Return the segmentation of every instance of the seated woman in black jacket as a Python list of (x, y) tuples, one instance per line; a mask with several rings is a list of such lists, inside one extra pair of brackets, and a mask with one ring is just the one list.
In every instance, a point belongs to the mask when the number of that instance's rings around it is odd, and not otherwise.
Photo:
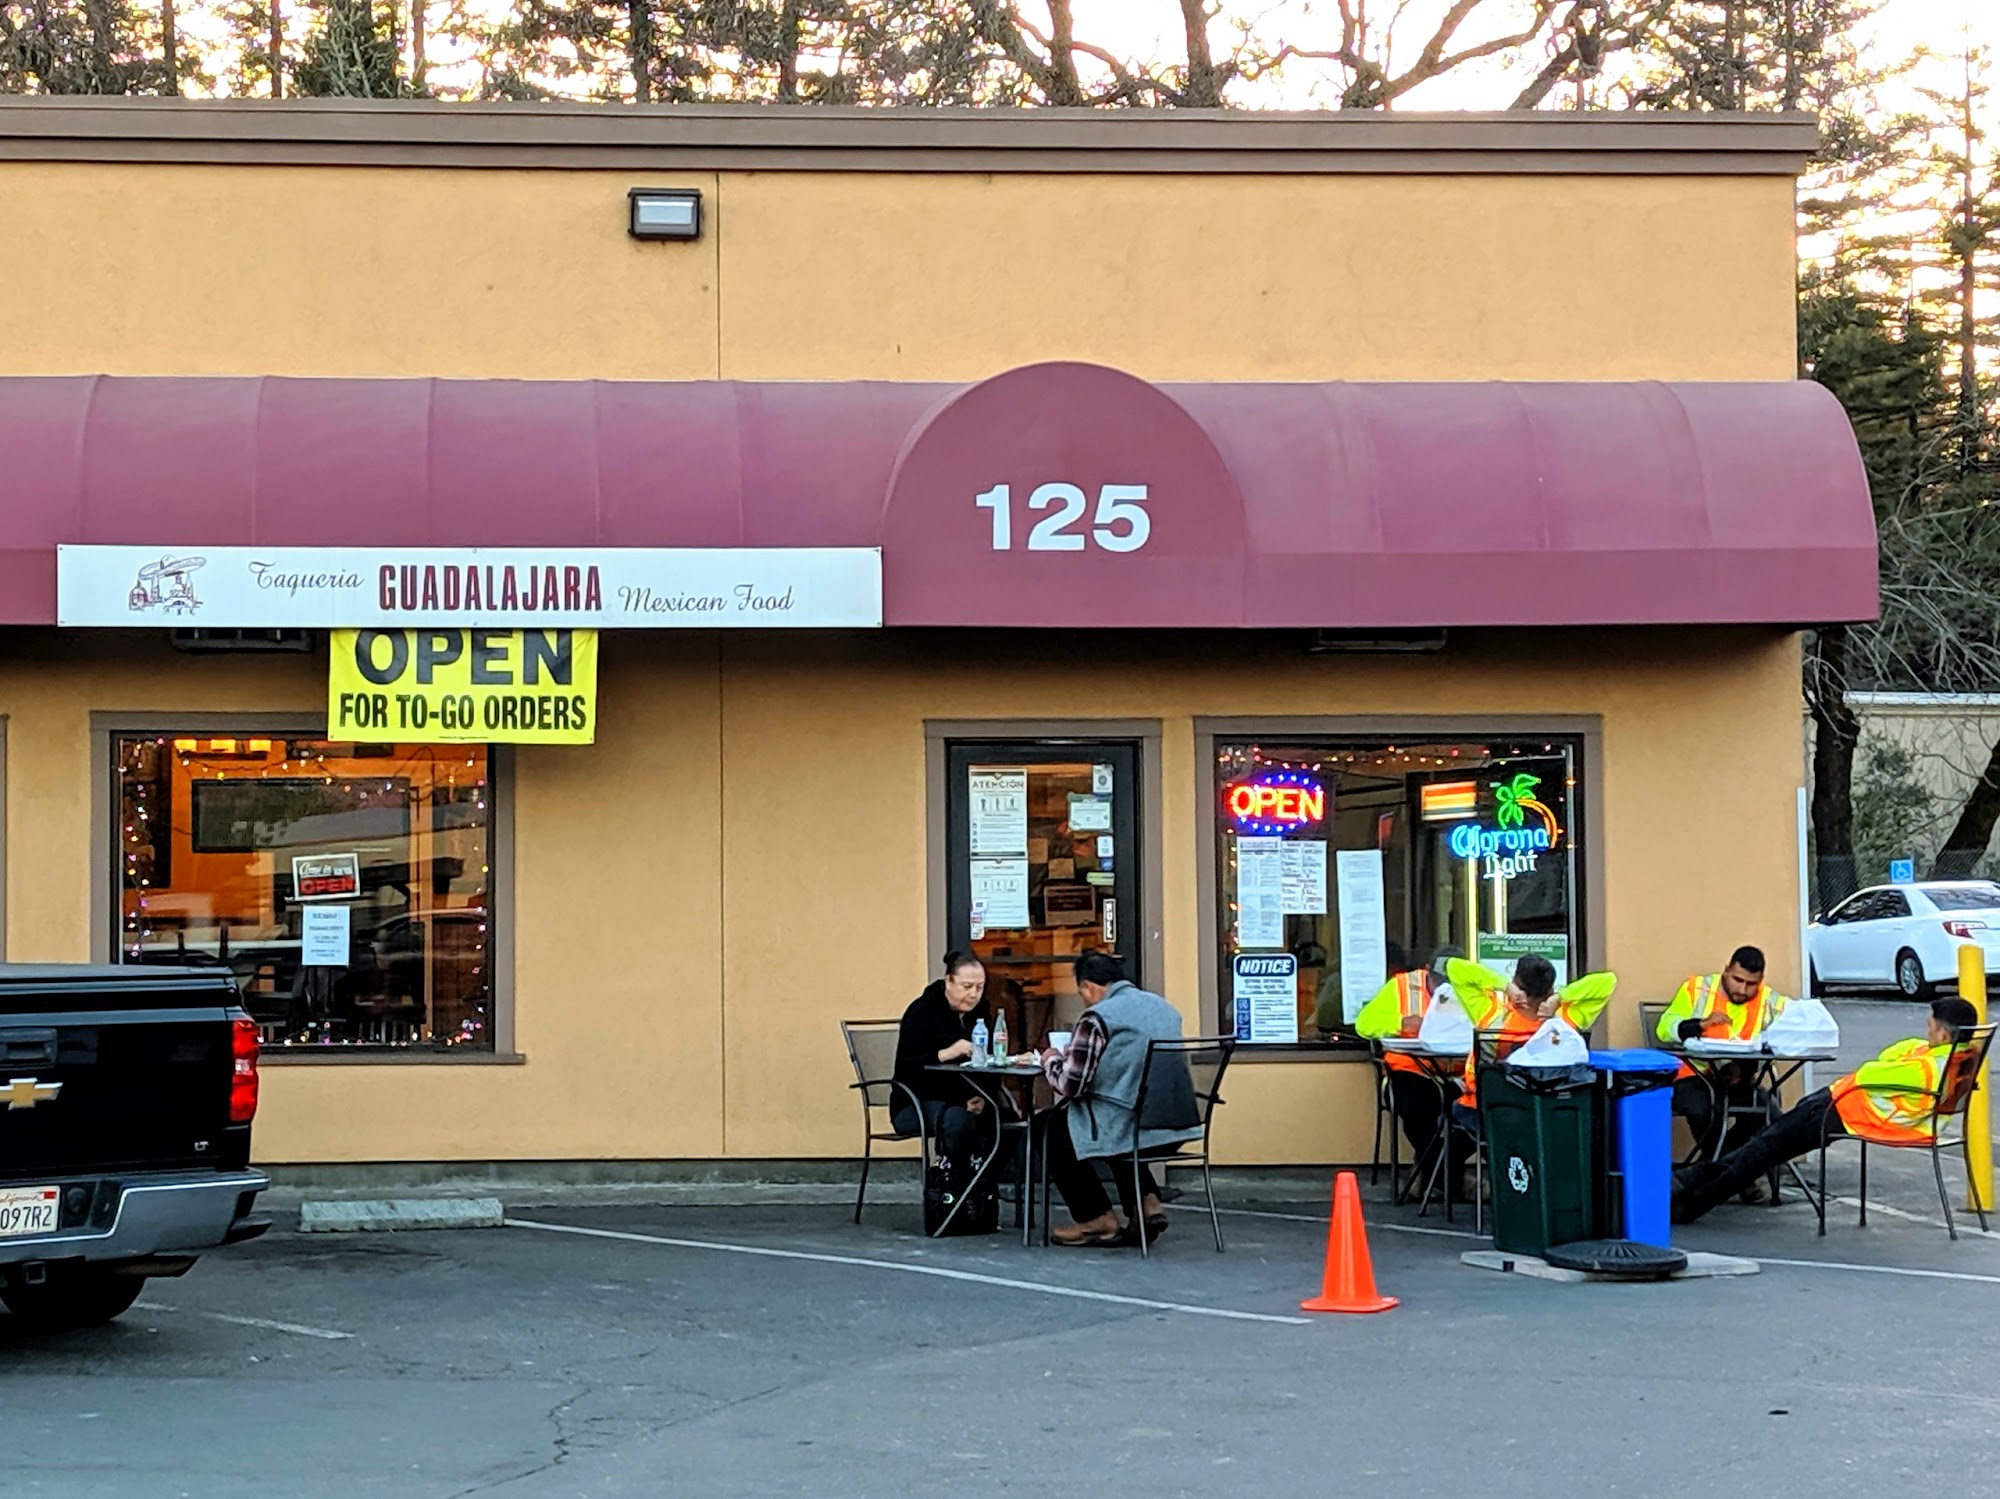
[[(974, 1117), (987, 1107), (984, 1097), (960, 1078), (925, 1070), (932, 1064), (963, 1061), (972, 1055), (971, 1032), (980, 1020), (992, 1024), (985, 997), (985, 971), (977, 956), (955, 950), (943, 958), (944, 977), (931, 983), (909, 1006), (902, 1017), (893, 1075), (922, 1101), (924, 1124), (943, 1154), (962, 1161), (981, 1140), (975, 1133)], [(919, 1124), (908, 1098), (899, 1088), (894, 1095), (890, 1121), (900, 1133), (915, 1135)], [(990, 1138), (989, 1124), (979, 1127)]]

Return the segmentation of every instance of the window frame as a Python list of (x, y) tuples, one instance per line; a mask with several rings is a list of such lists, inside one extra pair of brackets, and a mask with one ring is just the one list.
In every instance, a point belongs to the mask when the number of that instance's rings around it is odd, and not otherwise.
[[(492, 1050), (414, 1048), (353, 1050), (329, 1047), (266, 1048), (259, 1065), (309, 1066), (514, 1065), (526, 1061), (517, 1048), (514, 973), (514, 757), (510, 745), (489, 744), (487, 750), (490, 809), (487, 901), (491, 931), (490, 984), (493, 1007)], [(326, 715), (291, 712), (93, 712), (90, 717), (92, 875), (90, 926), (92, 961), (116, 964), (120, 959), (121, 872), (116, 850), (117, 740), (121, 735), (177, 734), (194, 737), (327, 737)]]
[[(1572, 898), (1578, 903), (1576, 973), (1587, 972), (1606, 948), (1604, 858), (1593, 832), (1603, 775), (1602, 719), (1594, 715), (1480, 715), (1312, 716), (1272, 715), (1248, 717), (1197, 717), (1193, 724), (1196, 767), (1193, 814), (1196, 833), (1199, 1000), (1204, 1027), (1222, 1024), (1218, 800), (1221, 788), (1216, 771), (1217, 742), (1249, 738), (1343, 741), (1460, 740), (1467, 738), (1531, 738), (1539, 734), (1577, 741), (1579, 748), (1576, 786), (1571, 789), (1571, 826), (1578, 874)], [(1303, 1041), (1238, 1047), (1235, 1062), (1371, 1062), (1369, 1050)]]

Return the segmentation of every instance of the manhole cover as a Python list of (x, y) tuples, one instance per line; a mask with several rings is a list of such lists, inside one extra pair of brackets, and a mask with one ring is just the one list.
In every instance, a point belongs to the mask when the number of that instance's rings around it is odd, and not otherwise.
[(1549, 1264), (1562, 1268), (1583, 1271), (1613, 1278), (1639, 1281), (1665, 1279), (1686, 1267), (1687, 1257), (1682, 1251), (1621, 1239), (1578, 1241), (1550, 1247), (1545, 1256)]

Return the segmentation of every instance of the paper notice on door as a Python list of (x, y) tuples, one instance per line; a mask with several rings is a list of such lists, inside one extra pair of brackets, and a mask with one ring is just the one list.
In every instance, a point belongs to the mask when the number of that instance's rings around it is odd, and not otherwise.
[(1327, 843), (1319, 840), (1297, 840), (1283, 842), (1281, 855), (1282, 909), (1285, 914), (1305, 914), (1318, 915), (1327, 913)]
[(1350, 1024), (1387, 979), (1387, 964), (1382, 851), (1378, 849), (1338, 851), (1336, 858), (1338, 889), (1341, 994), (1343, 1016)]
[(973, 767), (968, 778), (970, 833), (970, 853), (975, 856), (1028, 854), (1028, 774), (1025, 768)]
[(1238, 1040), (1254, 1044), (1296, 1043), (1299, 1029), (1296, 995), (1297, 958), (1289, 953), (1266, 955), (1238, 954), (1232, 964), (1235, 1029)]
[(305, 966), (346, 967), (349, 961), (351, 933), (351, 907), (344, 905), (309, 905), (301, 908), (301, 964)]
[(971, 900), (976, 909), (984, 909), (983, 925), (988, 931), (1025, 929), (1030, 926), (1028, 864), (1026, 857), (1014, 858), (975, 858), (970, 861)]
[(1096, 856), (1100, 859), (1111, 859), (1115, 852), (1115, 839), (1109, 834), (1098, 836), (1096, 840)]
[(1092, 768), (1092, 790), (1095, 795), (1108, 796), (1114, 792), (1114, 770), (1112, 765), (1107, 763), (1095, 763)]
[(1237, 862), (1237, 946), (1242, 949), (1281, 948), (1284, 944), (1283, 876), (1283, 839), (1273, 836), (1239, 836), (1236, 842)]
[(1112, 826), (1112, 803), (1110, 797), (1088, 796), (1071, 793), (1069, 797), (1068, 823), (1072, 831), (1078, 833), (1108, 832)]

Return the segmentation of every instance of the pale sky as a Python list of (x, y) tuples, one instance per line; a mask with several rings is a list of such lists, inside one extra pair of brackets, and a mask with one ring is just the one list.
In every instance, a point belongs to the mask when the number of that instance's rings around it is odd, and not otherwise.
[[(1888, 0), (1866, 45), (1886, 56), (1903, 56), (1923, 45), (1941, 53), (1955, 53), (1969, 42), (2000, 56), (2000, 0)], [(1128, 57), (1183, 56), (1179, 0), (1074, 0), (1077, 35)], [(1412, 91), (1396, 104), (1403, 110), (1471, 110), (1504, 108), (1544, 59), (1537, 50), (1534, 55), (1485, 59)], [(1224, 0), (1225, 16), (1248, 20), (1260, 42), (1324, 49), (1338, 41), (1341, 20), (1334, 0)], [(1305, 109), (1332, 107), (1338, 103), (1334, 70), (1325, 63), (1297, 60), (1282, 73), (1232, 95), (1238, 102), (1262, 108)], [(1392, 67), (1420, 47), (1449, 0), (1372, 0), (1375, 13), (1400, 15), (1389, 60)], [(1488, 0), (1455, 39), (1462, 46), (1505, 31), (1521, 8), (1511, 0)], [(193, 37), (221, 49), (220, 0), (182, 0), (182, 26)], [(506, 0), (459, 0), (467, 13), (502, 16), (511, 8)], [(451, 71), (452, 58), (442, 38), (434, 40), (429, 53), (434, 76)], [(451, 7), (447, 0), (423, 0), (436, 28)], [(1023, 0), (1024, 12), (1045, 21), (1047, 12), (1040, 0)], [(1217, 52), (1227, 51), (1226, 19), (1213, 27)], [(1882, 101), (1889, 108), (1904, 107), (1908, 101), (1893, 92)], [(1988, 106), (2000, 134), (2000, 99)], [(1357, 0), (1365, 12), (1371, 0)]]
[[(1858, 39), (1869, 52), (1902, 57), (1922, 46), (1951, 55), (1970, 43), (2000, 55), (2000, 0), (1888, 0), (1867, 34)], [(1130, 55), (1183, 55), (1178, 0), (1074, 0), (1076, 33)], [(1533, 56), (1485, 59), (1411, 91), (1397, 105), (1404, 110), (1467, 110), (1504, 108), (1545, 58), (1538, 50)], [(1227, 13), (1255, 18), (1254, 34), (1263, 40), (1328, 51), (1339, 42), (1340, 12), (1333, 0), (1227, 0)], [(1329, 92), (1328, 64), (1301, 63), (1240, 96), (1265, 108), (1307, 109), (1337, 105), (1337, 85)], [(1399, 11), (1385, 0), (1376, 0), (1375, 11), (1400, 15), (1389, 60), (1392, 72), (1424, 43), (1449, 0), (1407, 0)], [(1514, 28), (1525, 6), (1493, 3), (1474, 14), (1454, 40), (1458, 46), (1473, 44)], [(1891, 97), (1883, 102), (1893, 109), (1905, 101)]]

